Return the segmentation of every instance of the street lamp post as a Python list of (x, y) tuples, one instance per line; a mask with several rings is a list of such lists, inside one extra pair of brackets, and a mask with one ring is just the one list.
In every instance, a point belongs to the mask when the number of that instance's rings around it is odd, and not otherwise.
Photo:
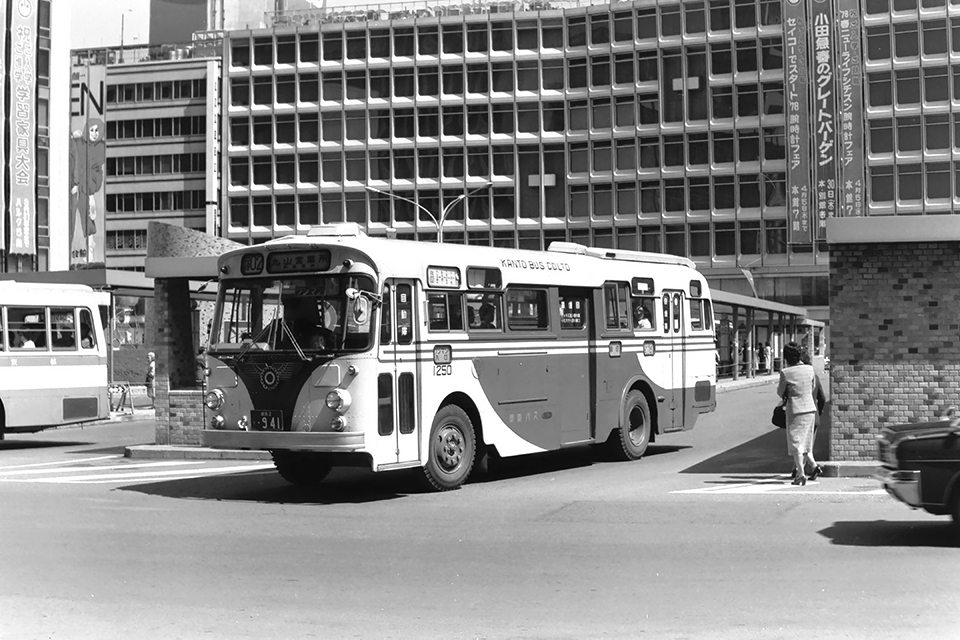
[(445, 206), (441, 212), (439, 219), (429, 210), (425, 207), (414, 201), (399, 195), (368, 186), (364, 186), (367, 190), (401, 200), (405, 201), (415, 206), (432, 220), (437, 227), (438, 232), (437, 237), (437, 242), (442, 244), (443, 238), (443, 224), (450, 211), (458, 204), (469, 196), (478, 191), (489, 188), (492, 184), (488, 184), (460, 195)]

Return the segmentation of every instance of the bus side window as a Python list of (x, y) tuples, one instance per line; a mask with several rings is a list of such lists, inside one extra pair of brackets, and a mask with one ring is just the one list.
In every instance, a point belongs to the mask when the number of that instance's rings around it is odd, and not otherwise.
[(82, 308), (80, 311), (80, 345), (82, 349), (92, 349), (96, 348), (96, 336), (93, 329), (94, 325), (90, 309)]
[(432, 331), (458, 331), (463, 330), (462, 296), (458, 293), (429, 293), (428, 299), (429, 326)]
[(703, 301), (698, 299), (689, 299), (690, 315), (690, 320), (691, 330), (696, 331), (700, 331), (704, 329), (702, 313), (702, 305)]
[(623, 283), (609, 283), (604, 285), (604, 304), (606, 319), (606, 329), (629, 329), (628, 310), (629, 312), (628, 297), (629, 288), (627, 284)]
[(56, 350), (77, 350), (77, 337), (74, 323), (75, 318), (74, 308), (51, 308), (51, 335), (52, 347)]
[(8, 312), (8, 338), (12, 348), (21, 349), (40, 349), (46, 347), (46, 308), (9, 307)]
[(652, 330), (656, 328), (655, 309), (655, 298), (635, 298), (633, 311), (634, 327), (637, 330)]
[(471, 330), (502, 330), (501, 296), (497, 294), (468, 294), (467, 305), (469, 324)]

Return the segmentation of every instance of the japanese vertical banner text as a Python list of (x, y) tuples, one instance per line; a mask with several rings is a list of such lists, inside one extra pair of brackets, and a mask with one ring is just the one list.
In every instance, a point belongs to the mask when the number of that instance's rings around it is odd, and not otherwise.
[(808, 89), (808, 83), (806, 11), (803, 0), (786, 0), (784, 7), (784, 83), (787, 125), (787, 141), (788, 243), (808, 244), (812, 242), (811, 198), (810, 177), (810, 103)]
[(9, 46), (12, 62), (10, 73), (11, 83), (9, 93), (10, 135), (10, 200), (12, 221), (10, 243), (8, 250), (9, 254), (32, 255), (36, 254), (35, 219), (36, 187), (36, 101), (35, 80), (37, 33), (37, 16), (35, 0), (24, 0), (11, 4), (10, 41)]
[(864, 215), (864, 141), (861, 38), (860, 6), (858, 0), (837, 0), (837, 39), (839, 94), (838, 99), (838, 110), (840, 125), (839, 136), (839, 198), (837, 215), (843, 217), (858, 217)]
[(833, 8), (830, 0), (814, 0), (810, 3), (812, 43), (811, 47), (813, 78), (811, 86), (813, 98), (813, 132), (816, 227), (815, 240), (825, 240), (827, 220), (837, 214), (837, 124), (834, 32), (837, 25), (833, 22)]

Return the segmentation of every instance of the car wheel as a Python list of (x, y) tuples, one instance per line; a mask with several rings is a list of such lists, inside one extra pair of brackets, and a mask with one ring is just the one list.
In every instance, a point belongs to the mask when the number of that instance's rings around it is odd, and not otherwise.
[(275, 467), (283, 479), (294, 485), (304, 487), (316, 487), (325, 479), (331, 470), (331, 465), (314, 454), (301, 452), (279, 451), (271, 451)]
[(613, 455), (621, 461), (636, 460), (642, 457), (649, 445), (652, 429), (650, 410), (646, 398), (640, 390), (632, 390), (627, 395), (624, 401), (623, 423), (618, 430), (619, 437), (610, 439)]
[(955, 485), (952, 492), (950, 507), (950, 514), (952, 519), (953, 539), (956, 545), (960, 547), (960, 485)]
[(468, 415), (457, 405), (446, 405), (440, 409), (435, 418), (431, 429), (424, 475), (429, 486), (436, 490), (445, 491), (459, 488), (469, 475), (476, 457), (476, 441), (474, 428)]

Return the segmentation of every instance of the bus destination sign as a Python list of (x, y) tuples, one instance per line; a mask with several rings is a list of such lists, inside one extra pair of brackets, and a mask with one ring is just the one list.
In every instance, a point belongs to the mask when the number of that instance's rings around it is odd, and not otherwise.
[(242, 256), (241, 261), (241, 274), (247, 276), (260, 274), (263, 270), (264, 264), (264, 256), (259, 253), (250, 253)]
[(460, 270), (454, 267), (428, 267), (427, 274), (428, 287), (433, 288), (459, 288), (461, 283), (460, 278)]
[(280, 274), (301, 272), (324, 271), (329, 269), (331, 257), (329, 251), (323, 250), (308, 250), (304, 251), (284, 252), (272, 252), (267, 255), (267, 272), (273, 274)]

